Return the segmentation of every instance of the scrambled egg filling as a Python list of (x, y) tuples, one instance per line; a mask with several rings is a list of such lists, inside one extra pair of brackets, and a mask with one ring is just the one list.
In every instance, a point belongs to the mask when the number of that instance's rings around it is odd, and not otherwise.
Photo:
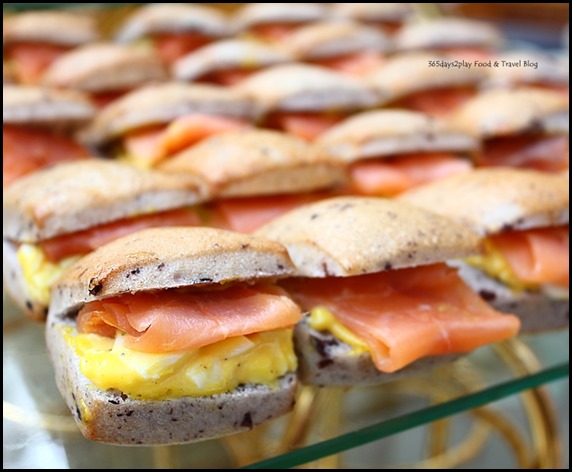
[(62, 327), (64, 338), (80, 357), (80, 368), (83, 374), (101, 389), (117, 389), (134, 398), (147, 399), (163, 399), (190, 396), (207, 396), (232, 391), (242, 384), (262, 384), (277, 388), (279, 377), (296, 370), (297, 362), (293, 346), (292, 329), (284, 329), (231, 338), (191, 351), (157, 354), (152, 354), (132, 350), (124, 346), (124, 335), (119, 335), (114, 339), (92, 334), (78, 334), (72, 327)]
[(29, 244), (22, 244), (18, 249), (17, 254), (17, 258), (22, 270), (26, 286), (32, 298), (45, 305), (49, 305), (50, 299), (50, 290), (52, 286), (64, 272), (68, 268), (80, 258), (79, 256), (72, 256), (55, 263), (50, 262), (46, 257), (42, 249), (37, 246)]
[(482, 270), (488, 275), (500, 281), (515, 291), (520, 291), (528, 289), (539, 289), (538, 285), (528, 283), (520, 279), (516, 276), (508, 263), (500, 251), (499, 252), (489, 240), (485, 240), (484, 245), (484, 254), (470, 257), (466, 259), (467, 263)]
[(325, 331), (329, 332), (341, 341), (352, 347), (351, 354), (359, 355), (365, 352), (370, 352), (370, 347), (350, 330), (337, 320), (327, 308), (320, 306), (314, 308), (310, 311), (309, 322), (310, 327), (318, 331), (324, 332)]

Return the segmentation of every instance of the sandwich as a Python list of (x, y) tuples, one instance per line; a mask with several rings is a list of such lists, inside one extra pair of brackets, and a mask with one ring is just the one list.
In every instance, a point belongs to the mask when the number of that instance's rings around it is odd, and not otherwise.
[(497, 55), (495, 59), (499, 63), (500, 67), (487, 68), (488, 78), (484, 86), (491, 88), (515, 88), (521, 86), (534, 87), (556, 91), (568, 97), (569, 91), (569, 67), (567, 58), (531, 50), (512, 51)]
[(363, 76), (376, 69), (382, 63), (386, 54), (391, 51), (392, 45), (389, 39), (378, 29), (349, 21), (341, 21), (324, 21), (303, 27), (291, 34), (284, 46), (299, 62), (309, 63), (333, 69), (341, 73), (359, 77)]
[(319, 66), (300, 64), (275, 66), (253, 75), (239, 84), (236, 88), (249, 96), (261, 106), (265, 115), (261, 123), (261, 127), (283, 130), (307, 140), (313, 140), (323, 132), (352, 113), (376, 106), (380, 98), (365, 85), (359, 81)]
[(43, 89), (30, 86), (4, 85), (3, 90), (3, 187), (5, 188), (21, 177), (53, 163), (81, 159), (89, 156), (89, 151), (75, 139), (75, 131), (86, 124), (95, 115), (95, 109), (86, 96), (78, 92)]
[(120, 43), (129, 43), (141, 41), (147, 41), (151, 43), (164, 63), (169, 66), (185, 55), (211, 42), (232, 34), (231, 27), (225, 15), (219, 9), (194, 4), (178, 3), (158, 3), (141, 6), (126, 19), (115, 35), (115, 40)]
[(82, 134), (82, 139), (96, 152), (106, 157), (119, 158), (140, 167), (153, 167), (177, 153), (195, 144), (206, 137), (223, 132), (249, 128), (252, 122), (257, 119), (260, 113), (259, 109), (250, 98), (234, 90), (213, 85), (167, 82), (138, 89), (120, 98), (101, 110), (90, 125)]
[(264, 68), (293, 61), (292, 57), (282, 49), (267, 43), (246, 39), (231, 39), (214, 42), (184, 56), (175, 62), (172, 67), (172, 77), (181, 81), (212, 83), (218, 85), (234, 85)]
[(569, 167), (569, 146), (568, 142), (569, 122), (569, 114), (568, 99), (557, 92), (532, 88), (491, 90), (482, 93), (467, 102), (448, 118), (459, 128), (481, 140), (481, 146), (473, 156), (477, 166), (489, 167), (496, 166), (520, 167), (552, 172), (558, 172)]
[(383, 100), (384, 106), (409, 109), (422, 112), (438, 117), (446, 117), (471, 98), (477, 95), (480, 87), (487, 77), (486, 69), (477, 67), (444, 67), (434, 65), (444, 61), (451, 62), (445, 55), (439, 53), (421, 52), (400, 53), (389, 58), (376, 69), (372, 71), (365, 79), (379, 94)]
[(158, 170), (178, 175), (194, 175), (209, 185), (211, 200), (202, 205), (203, 224), (241, 232), (251, 232), (268, 221), (298, 206), (324, 198), (346, 183), (347, 177), (344, 165), (331, 159), (327, 156), (314, 153), (312, 147), (303, 140), (280, 132), (264, 130), (249, 130), (237, 132), (230, 132), (208, 138), (188, 150), (184, 151), (158, 166)]
[(282, 279), (279, 283), (301, 307), (305, 315), (295, 328), (295, 344), (300, 364), (299, 370), (300, 380), (307, 384), (345, 386), (382, 383), (438, 365), (488, 344), (511, 338), (519, 331), (519, 321), (515, 316), (502, 314), (492, 308), (465, 284), (454, 269), (445, 264), (450, 259), (479, 253), (479, 237), (468, 229), (444, 217), (397, 201), (363, 197), (337, 197), (296, 209), (260, 228), (255, 234), (280, 242), (286, 247), (297, 270), (296, 277)]
[(335, 3), (332, 7), (332, 16), (353, 20), (367, 25), (376, 27), (386, 34), (394, 35), (404, 24), (412, 18), (415, 12), (414, 4), (408, 3)]
[(346, 191), (352, 194), (375, 196), (392, 196), (418, 185), (450, 175), (471, 170), (472, 164), (469, 155), (478, 147), (478, 141), (469, 134), (459, 130), (450, 124), (424, 114), (412, 111), (384, 109), (357, 114), (340, 123), (321, 135), (315, 143), (315, 152), (323, 158), (345, 164), (350, 175), (350, 183)]
[(207, 186), (195, 177), (183, 175), (165, 175), (112, 161), (89, 159), (76, 162), (62, 163), (21, 178), (3, 192), (3, 270), (4, 286), (25, 315), (34, 320), (44, 321), (50, 300), (50, 287), (65, 270), (79, 258), (103, 244), (123, 235), (151, 226), (199, 225), (201, 221), (195, 206), (207, 197)]
[(9, 63), (16, 77), (16, 82), (30, 85), (39, 83), (45, 70), (54, 60), (75, 47), (96, 41), (100, 37), (94, 17), (66, 11), (30, 11), (5, 17), (3, 21), (3, 59)]
[(559, 174), (553, 175), (531, 170), (502, 168), (478, 169), (477, 170), (427, 185), (403, 194), (400, 199), (446, 216), (478, 232), (483, 239), (484, 254), (456, 261), (460, 274), (468, 285), (499, 310), (514, 313), (521, 319), (523, 332), (533, 332), (559, 328), (568, 325), (569, 306), (569, 183), (567, 175)]
[(244, 431), (291, 410), (295, 400), (297, 361), (292, 344), (292, 328), (302, 316), (299, 308), (274, 281), (294, 272), (286, 251), (280, 244), (251, 236), (207, 228), (154, 228), (129, 235), (100, 248), (73, 265), (54, 287), (46, 331), (47, 346), (54, 366), (57, 384), (84, 436), (92, 440), (119, 445), (144, 445), (189, 443)]
[(500, 48), (503, 42), (503, 37), (500, 31), (492, 23), (463, 18), (443, 17), (441, 18), (434, 18), (429, 21), (413, 21), (403, 26), (395, 36), (395, 48), (400, 51), (427, 50), (446, 54), (452, 58), (468, 60), (474, 67), (480, 62), (490, 60), (495, 52)]
[(108, 43), (97, 43), (79, 47), (63, 55), (51, 64), (44, 74), (42, 82), (47, 87), (79, 90), (89, 94), (96, 105), (101, 107), (138, 87), (149, 83), (167, 80), (167, 72), (159, 58), (152, 49), (143, 46), (123, 45)]
[(329, 15), (329, 9), (326, 4), (318, 3), (247, 3), (236, 12), (234, 19), (238, 32), (251, 37), (269, 42), (282, 42), (287, 40), (290, 34), (306, 24), (326, 19)]

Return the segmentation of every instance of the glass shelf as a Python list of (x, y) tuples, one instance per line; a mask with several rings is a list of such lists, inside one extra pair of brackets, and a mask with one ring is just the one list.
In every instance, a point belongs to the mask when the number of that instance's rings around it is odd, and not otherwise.
[[(55, 385), (52, 367), (48, 359), (43, 336), (43, 325), (26, 321), (9, 300), (4, 300), (3, 405), (4, 418), (3, 455), (5, 468), (290, 468), (312, 461), (320, 467), (333, 467), (358, 461), (365, 467), (424, 459), (425, 442), (432, 443), (439, 435), (440, 419), (495, 402), (496, 413), (487, 406), (489, 414), (511, 419), (510, 410), (519, 408), (515, 395), (526, 390), (568, 376), (568, 330), (527, 337), (496, 349), (483, 348), (453, 364), (423, 375), (380, 386), (346, 389), (335, 388), (321, 389), (307, 387), (300, 389), (295, 412), (245, 433), (188, 445), (152, 447), (117, 447), (86, 440), (79, 432)], [(473, 413), (457, 416), (444, 422), (454, 440), (470, 438), (478, 418), (469, 419)], [(405, 431), (410, 448), (399, 455), (394, 451), (378, 454), (389, 437)], [(505, 447), (504, 454), (507, 463), (514, 463), (514, 454)], [(531, 429), (526, 413), (520, 433)], [(465, 417), (465, 425), (455, 423), (459, 417)], [(326, 457), (353, 448), (349, 453)], [(537, 373), (535, 363), (537, 358), (541, 366)], [(408, 438), (412, 431), (421, 436)], [(447, 452), (452, 447), (442, 445)]]

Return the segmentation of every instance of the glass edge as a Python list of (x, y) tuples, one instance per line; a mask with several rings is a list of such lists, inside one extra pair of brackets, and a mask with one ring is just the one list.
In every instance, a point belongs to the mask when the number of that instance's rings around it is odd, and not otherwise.
[(514, 379), (459, 398), (442, 404), (429, 407), (358, 430), (351, 432), (268, 459), (242, 467), (244, 469), (278, 469), (291, 468), (363, 445), (443, 418), (477, 408), (489, 403), (535, 387), (567, 377), (569, 373), (569, 361), (530, 375)]

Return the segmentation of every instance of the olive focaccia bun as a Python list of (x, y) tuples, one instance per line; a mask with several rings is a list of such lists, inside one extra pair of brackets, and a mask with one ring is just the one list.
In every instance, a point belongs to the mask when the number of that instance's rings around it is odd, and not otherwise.
[(511, 89), (496, 89), (485, 91), (466, 102), (447, 118), (457, 127), (480, 140), (480, 147), (474, 154), (474, 159), (477, 166), (486, 167), (517, 167), (552, 172), (558, 172), (569, 168), (569, 106), (567, 97), (555, 91), (529, 87), (522, 87)]
[(34, 86), (12, 85), (4, 85), (3, 90), (3, 187), (6, 188), (19, 179), (40, 169), (56, 163), (85, 159), (90, 156), (89, 150), (79, 142), (76, 135), (78, 130), (87, 124), (94, 117), (96, 110), (88, 96), (78, 91), (53, 89)]
[(384, 383), (444, 363), (484, 345), (510, 338), (518, 332), (520, 323), (515, 316), (502, 314), (493, 309), (463, 282), (455, 269), (448, 266), (446, 261), (479, 253), (479, 237), (468, 229), (444, 217), (397, 201), (362, 197), (337, 197), (301, 207), (263, 226), (256, 234), (281, 242), (286, 247), (297, 269), (296, 276), (279, 281), (306, 314), (295, 330), (295, 342), (300, 361), (300, 378), (302, 382), (318, 385), (351, 385)]
[(89, 439), (118, 445), (142, 445), (187, 443), (240, 432), (290, 411), (294, 403), (297, 361), (292, 343), (292, 328), (301, 318), (300, 309), (275, 282), (293, 273), (294, 267), (284, 247), (273, 241), (216, 229), (171, 227), (147, 229), (109, 243), (75, 263), (53, 288), (46, 332), (47, 344), (55, 369), (57, 384), (83, 434)]
[(120, 159), (139, 167), (151, 168), (199, 142), (206, 137), (230, 131), (243, 130), (252, 126), (260, 114), (259, 108), (250, 98), (231, 88), (205, 84), (189, 84), (174, 82), (165, 82), (135, 89), (101, 109), (89, 126), (82, 133), (82, 140), (96, 152), (104, 157)]
[(115, 35), (115, 41), (121, 43), (134, 43), (146, 41), (154, 48), (164, 64), (169, 66), (183, 56), (211, 42), (232, 34), (232, 29), (227, 17), (218, 9), (196, 4), (174, 3), (157, 3), (145, 5), (139, 8), (131, 15), (127, 17)]
[(320, 136), (315, 143), (315, 152), (323, 159), (329, 158), (333, 162), (343, 163), (347, 168), (350, 178), (349, 192), (353, 194), (373, 196), (393, 196), (409, 189), (446, 176), (470, 171), (473, 167), (471, 156), (478, 147), (478, 141), (467, 132), (457, 129), (452, 124), (423, 113), (400, 109), (381, 109), (356, 114), (334, 126)]
[(259, 125), (266, 128), (282, 130), (311, 142), (328, 129), (351, 114), (361, 110), (372, 108), (380, 102), (376, 93), (360, 80), (346, 76), (321, 66), (297, 63), (274, 66), (252, 75), (237, 85), (236, 89), (249, 97), (262, 109), (263, 117)]
[(150, 48), (143, 45), (122, 45), (113, 43), (97, 42), (77, 48), (63, 55), (51, 64), (45, 73), (42, 81), (43, 85), (54, 88), (79, 90), (89, 94), (92, 101), (97, 107), (102, 107), (114, 100), (134, 89), (149, 83), (166, 81), (168, 77), (167, 71), (154, 51)]
[(249, 233), (277, 216), (294, 208), (332, 195), (340, 186), (345, 184), (347, 175), (343, 165), (326, 155), (316, 153), (310, 144), (301, 139), (279, 131), (261, 130), (247, 130), (239, 132), (230, 132), (208, 138), (195, 146), (180, 153), (159, 166), (158, 170), (177, 175), (197, 176), (209, 184), (212, 200), (203, 207), (204, 224), (237, 231)]
[(400, 196), (402, 200), (441, 214), (478, 232), (484, 239), (484, 251), (481, 255), (454, 262), (460, 267), (460, 274), (470, 286), (499, 310), (515, 313), (521, 320), (523, 332), (536, 332), (560, 328), (569, 325), (569, 183), (567, 174), (549, 174), (525, 169), (491, 168), (478, 170), (462, 175), (456, 176), (415, 189)]
[(76, 47), (88, 44), (99, 40), (100, 36), (95, 18), (87, 14), (69, 11), (29, 11), (3, 17), (3, 60), (9, 63), (14, 74), (15, 83), (26, 85), (35, 85), (40, 83), (46, 70), (55, 60)]
[(208, 191), (205, 184), (195, 177), (186, 175), (167, 175), (117, 162), (93, 158), (80, 161), (63, 163), (36, 172), (20, 179), (5, 190), (3, 201), (3, 274), (6, 289), (25, 315), (37, 321), (44, 321), (50, 299), (50, 286), (77, 259), (103, 244), (124, 235), (146, 227), (176, 225), (199, 225), (200, 221), (195, 206), (207, 198)]

